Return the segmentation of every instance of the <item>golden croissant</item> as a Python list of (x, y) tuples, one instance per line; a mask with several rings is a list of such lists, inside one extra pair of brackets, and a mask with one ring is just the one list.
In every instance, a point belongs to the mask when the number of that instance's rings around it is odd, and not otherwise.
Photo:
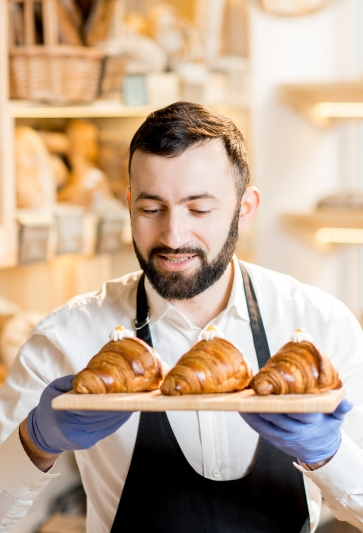
[(300, 342), (289, 342), (282, 347), (266, 364), (253, 379), (250, 385), (253, 390), (259, 395), (276, 394), (316, 394), (339, 388), (342, 386), (339, 376), (328, 357), (318, 350), (312, 342), (306, 341)]
[(161, 392), (166, 395), (198, 394), (209, 393), (221, 393), (242, 390), (249, 384), (253, 375), (252, 369), (237, 347), (223, 338), (215, 338), (211, 340), (202, 340), (198, 342), (185, 354), (179, 360), (176, 365), (167, 375), (161, 387)]
[(79, 393), (95, 393), (138, 392), (158, 389), (164, 378), (164, 373), (161, 361), (153, 348), (140, 339), (136, 338), (123, 338), (122, 340), (110, 341), (89, 361), (87, 367), (76, 375), (73, 382), (73, 390)]

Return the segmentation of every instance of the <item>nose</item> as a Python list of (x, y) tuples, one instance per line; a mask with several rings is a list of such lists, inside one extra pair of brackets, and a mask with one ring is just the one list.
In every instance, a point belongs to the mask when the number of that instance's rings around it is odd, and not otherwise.
[(170, 210), (164, 218), (160, 236), (160, 241), (167, 246), (175, 250), (176, 249), (181, 247), (189, 242), (190, 238), (190, 232), (187, 221), (183, 216), (182, 212), (177, 209), (173, 210)]

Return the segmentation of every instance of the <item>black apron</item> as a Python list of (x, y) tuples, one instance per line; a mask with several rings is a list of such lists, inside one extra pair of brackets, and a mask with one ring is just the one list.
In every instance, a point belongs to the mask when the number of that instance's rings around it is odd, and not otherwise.
[[(226, 481), (213, 481), (198, 474), (187, 461), (178, 443), (165, 413), (142, 412), (133, 456), (113, 525), (110, 533), (126, 533), (142, 531), (153, 533), (310, 533), (310, 526), (308, 510), (302, 474), (292, 465), (293, 459), (260, 437), (254, 466), (251, 471), (241, 479)], [(263, 366), (271, 355), (255, 293), (247, 270), (241, 266), (251, 326), (259, 367)], [(152, 345), (144, 280), (143, 274), (139, 282), (137, 294), (137, 311), (135, 325), (138, 337)]]

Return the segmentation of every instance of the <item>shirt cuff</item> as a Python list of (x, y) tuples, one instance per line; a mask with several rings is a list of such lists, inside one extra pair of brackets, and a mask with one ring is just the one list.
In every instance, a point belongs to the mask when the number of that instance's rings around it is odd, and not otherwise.
[(316, 470), (312, 471), (306, 469), (302, 466), (294, 463), (295, 467), (312, 480), (321, 490), (324, 496), (327, 494), (334, 499), (344, 500), (344, 495), (363, 494), (363, 452), (342, 430), (342, 440), (339, 449), (328, 463)]
[(0, 468), (1, 474), (0, 485), (0, 489), (4, 490), (16, 499), (27, 500), (33, 500), (47, 485), (53, 479), (58, 477), (59, 473), (52, 474), (53, 466), (48, 472), (44, 473), (35, 466), (26, 453), (20, 440), (19, 433), (19, 428), (18, 426), (0, 446)]

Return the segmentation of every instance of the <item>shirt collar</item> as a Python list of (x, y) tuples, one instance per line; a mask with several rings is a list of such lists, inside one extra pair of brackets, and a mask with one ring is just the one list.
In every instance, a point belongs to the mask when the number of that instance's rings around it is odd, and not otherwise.
[[(232, 260), (234, 269), (234, 278), (231, 293), (227, 307), (223, 312), (227, 314), (231, 308), (235, 309), (240, 318), (246, 321), (250, 321), (242, 277), (239, 262), (236, 256), (234, 255)], [(160, 296), (152, 287), (147, 277), (145, 277), (145, 288), (147, 296), (147, 299), (150, 310), (150, 324), (153, 325), (163, 318), (168, 312), (173, 312), (183, 316), (171, 303)]]
[(246, 321), (250, 322), (250, 319), (247, 304), (246, 297), (242, 275), (240, 266), (238, 258), (234, 254), (233, 259), (234, 275), (234, 279), (231, 293), (229, 301), (226, 310), (229, 310), (229, 308), (234, 307), (236, 311), (240, 318)]
[(160, 320), (161, 320), (166, 313), (171, 310), (175, 310), (174, 306), (167, 300), (161, 297), (155, 290), (152, 286), (147, 277), (145, 275), (145, 288), (147, 296), (147, 300), (149, 308), (150, 316), (150, 324), (153, 325)]

